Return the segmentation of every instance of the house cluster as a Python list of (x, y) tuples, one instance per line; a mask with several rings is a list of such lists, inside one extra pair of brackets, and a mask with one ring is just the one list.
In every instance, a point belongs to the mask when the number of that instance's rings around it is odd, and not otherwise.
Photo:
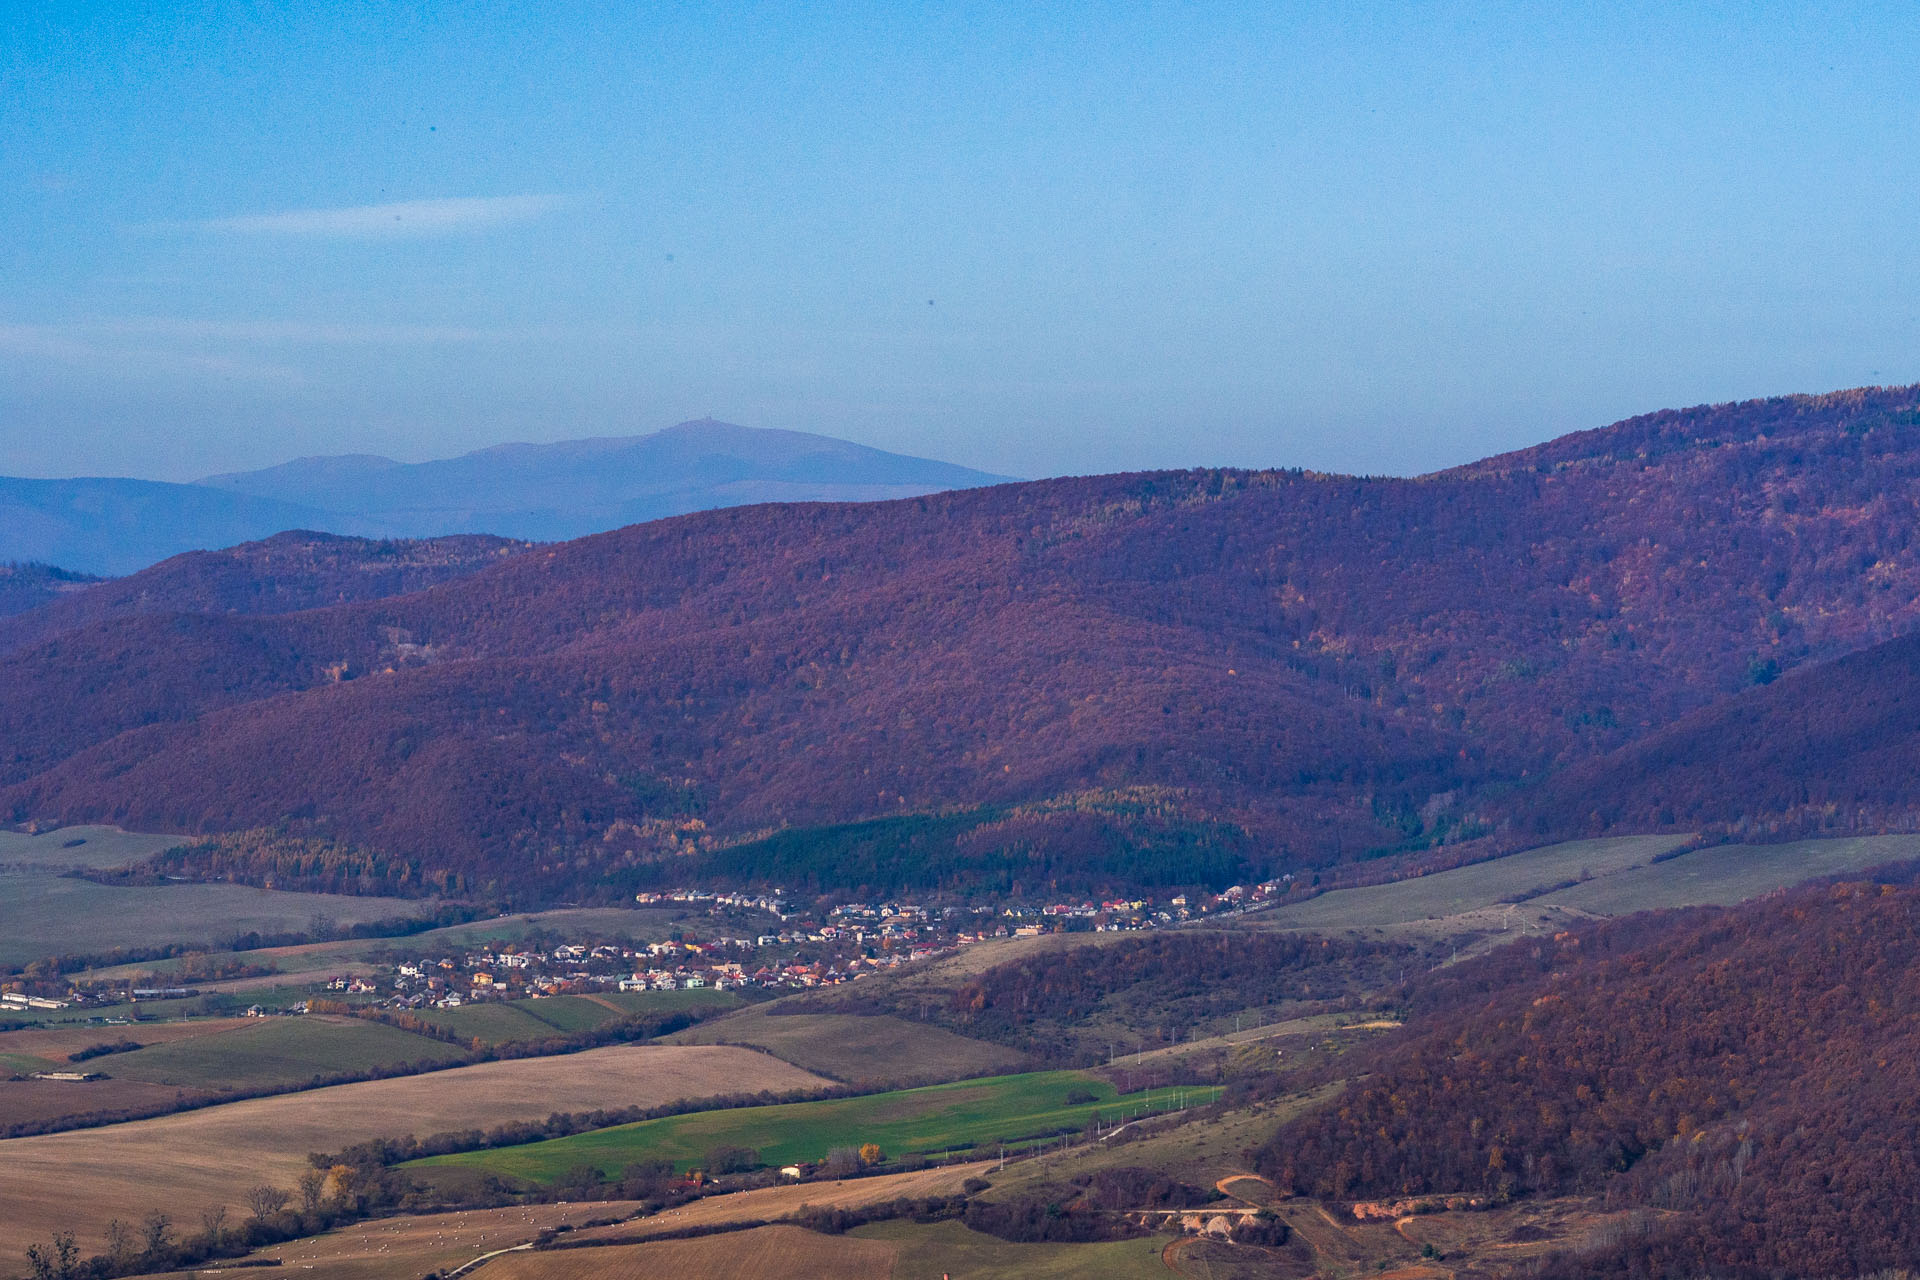
[(1001, 915), (1014, 923), (1011, 931), (1017, 936), (1036, 934), (1064, 926), (1107, 931), (1124, 931), (1173, 926), (1200, 918), (1217, 918), (1263, 907), (1286, 895), (1294, 876), (1288, 874), (1254, 885), (1234, 885), (1216, 894), (1176, 894), (1163, 901), (1143, 898), (1052, 902), (1040, 907), (1009, 906), (1002, 909)]
[(766, 912), (784, 920), (790, 918), (790, 907), (779, 894), (755, 894), (743, 892), (719, 892), (684, 888), (666, 892), (643, 892), (636, 895), (635, 901), (642, 906), (694, 905), (706, 907), (728, 907)]
[(943, 945), (922, 942), (917, 931), (890, 922), (870, 929), (848, 924), (827, 924), (811, 929), (788, 928), (753, 935), (660, 941), (634, 946), (569, 942), (538, 951), (517, 950), (401, 960), (379, 978), (336, 978), (328, 987), (350, 994), (385, 994), (387, 1006), (398, 1009), (453, 1008), (475, 1002), (610, 990), (631, 991), (797, 989), (837, 984), (870, 972), (932, 955), (978, 937), (969, 934), (945, 939)]

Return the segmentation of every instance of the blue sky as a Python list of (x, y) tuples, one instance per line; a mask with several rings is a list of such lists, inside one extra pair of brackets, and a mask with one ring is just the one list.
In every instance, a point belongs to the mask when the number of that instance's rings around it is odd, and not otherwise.
[(1660, 406), (1920, 379), (1920, 10), (1913, 6), (1363, 4), (899, 5), (68, 5), (14, 0), (0, 26), (0, 474), (190, 477), (308, 454), (365, 451), (418, 460), (499, 442), (642, 432), (699, 416), (814, 431), (1023, 476), (1216, 463), (1415, 473)]

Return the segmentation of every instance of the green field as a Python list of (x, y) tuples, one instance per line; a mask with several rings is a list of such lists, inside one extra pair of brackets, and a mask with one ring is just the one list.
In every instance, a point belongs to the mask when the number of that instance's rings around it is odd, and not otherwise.
[[(518, 1146), (429, 1158), (408, 1167), (462, 1167), (547, 1182), (576, 1167), (589, 1164), (610, 1175), (641, 1159), (671, 1159), (680, 1169), (699, 1167), (709, 1149), (726, 1144), (754, 1148), (769, 1165), (822, 1160), (832, 1148), (876, 1143), (891, 1157), (1013, 1145), (1022, 1140), (1082, 1128), (1097, 1111), (1107, 1122), (1137, 1111), (1162, 1110), (1175, 1105), (1178, 1096), (1166, 1090), (1118, 1097), (1110, 1084), (1084, 1071), (1056, 1071), (994, 1077), (843, 1099), (690, 1113)], [(1218, 1089), (1185, 1089), (1190, 1105), (1213, 1100)], [(1080, 1089), (1095, 1095), (1094, 1103), (1067, 1104), (1066, 1095)]]
[(59, 871), (74, 869), (101, 869), (125, 867), (183, 843), (189, 837), (131, 833), (107, 826), (88, 825), (63, 828), (35, 835), (0, 830), (0, 873), (28, 866)]
[(115, 1078), (209, 1089), (271, 1087), (302, 1083), (317, 1075), (364, 1071), (375, 1067), (403, 1063), (448, 1062), (465, 1056), (460, 1049), (413, 1033), (370, 1022), (309, 1016), (263, 1019), (246, 1026), (97, 1059), (94, 1066)]
[(619, 1018), (646, 1013), (663, 1013), (697, 1007), (730, 1007), (740, 1003), (740, 998), (729, 992), (702, 989), (654, 992), (611, 992), (590, 996), (567, 996), (471, 1004), (448, 1010), (424, 1010), (418, 1016), (438, 1027), (491, 1044), (542, 1039), (589, 1030)]
[(952, 1221), (927, 1224), (896, 1220), (862, 1226), (848, 1233), (851, 1237), (892, 1242), (898, 1251), (893, 1274), (897, 1277), (932, 1277), (950, 1273), (974, 1280), (1075, 1280), (1084, 1277), (1099, 1277), (1103, 1280), (1166, 1280), (1170, 1272), (1161, 1259), (1167, 1236), (1089, 1244), (1033, 1244), (1008, 1242)]

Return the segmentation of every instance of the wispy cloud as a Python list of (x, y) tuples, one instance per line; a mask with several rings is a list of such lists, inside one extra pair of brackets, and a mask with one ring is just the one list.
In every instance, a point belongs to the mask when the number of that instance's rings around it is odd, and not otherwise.
[(224, 352), (170, 348), (108, 340), (72, 327), (0, 324), (0, 361), (24, 358), (40, 369), (56, 363), (114, 375), (136, 377), (191, 375), (286, 386), (299, 385), (307, 380), (301, 370), (284, 363)]
[(491, 329), (473, 326), (368, 322), (320, 322), (300, 320), (249, 319), (232, 321), (153, 316), (83, 321), (64, 326), (67, 331), (103, 335), (155, 335), (176, 339), (258, 344), (322, 345), (406, 345), (519, 340), (529, 335), (526, 329)]
[(231, 234), (319, 238), (388, 238), (444, 235), (535, 220), (568, 204), (570, 197), (548, 194), (510, 196), (438, 198), (340, 208), (298, 210), (215, 219), (196, 224), (204, 229)]

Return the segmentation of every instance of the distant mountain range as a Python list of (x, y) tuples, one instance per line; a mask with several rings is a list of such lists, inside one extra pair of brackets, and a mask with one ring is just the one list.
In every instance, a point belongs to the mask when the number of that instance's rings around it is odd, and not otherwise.
[(1212, 470), (1037, 481), (862, 505), (765, 506), (690, 514), (551, 546), (281, 540), (61, 594), (0, 629), (0, 820), (115, 821), (135, 828), (212, 832), (259, 828), (331, 844), (225, 869), (335, 887), (456, 885), (518, 896), (612, 894), (651, 874), (821, 887), (988, 886), (1090, 891), (1106, 885), (1209, 882), (1446, 845), (1741, 822), (1808, 833), (1920, 822), (1899, 725), (1920, 677), (1907, 635), (1920, 614), (1920, 386), (1665, 411), (1418, 480)]
[(0, 477), (0, 561), (32, 561), (92, 574), (126, 574), (185, 551), (229, 546), (296, 529), (375, 538), (417, 538), (473, 532), (524, 540), (564, 540), (664, 516), (760, 502), (878, 500), (998, 483), (1005, 478), (950, 464), (894, 454), (819, 435), (749, 428), (703, 419), (644, 436), (498, 446), (451, 459), (413, 464), (367, 455), (307, 458), (259, 471), (213, 476), (191, 485), (119, 479), (32, 480)]

